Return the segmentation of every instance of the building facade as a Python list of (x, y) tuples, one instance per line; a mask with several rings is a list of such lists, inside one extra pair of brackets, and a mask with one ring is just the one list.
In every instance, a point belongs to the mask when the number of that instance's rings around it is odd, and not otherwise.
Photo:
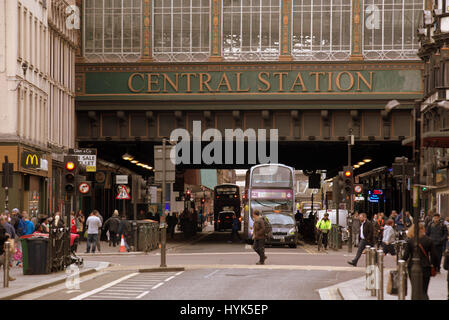
[[(19, 1), (0, 1), (0, 8), (0, 98), (2, 102), (0, 121), (0, 152), (1, 162), (5, 161), (3, 156), (8, 155), (8, 160), (14, 164), (13, 188), (9, 191), (9, 210), (16, 207), (28, 211), (33, 215), (45, 215), (58, 210), (55, 190), (61, 190), (54, 174), (56, 163), (67, 148), (74, 147), (74, 130), (72, 124), (74, 120), (74, 49), (76, 41), (73, 30), (64, 30), (65, 22), (65, 9), (69, 4), (64, 1), (50, 1), (21, 0)], [(66, 43), (66, 51), (62, 50), (62, 43)], [(4, 194), (2, 190), (0, 197), (4, 202)], [(67, 73), (71, 68), (72, 74)]]

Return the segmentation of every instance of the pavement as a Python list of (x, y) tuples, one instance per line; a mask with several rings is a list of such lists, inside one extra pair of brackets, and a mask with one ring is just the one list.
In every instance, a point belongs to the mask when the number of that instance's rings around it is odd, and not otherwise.
[[(1, 274), (0, 300), (11, 300), (17, 297), (62, 283), (66, 281), (68, 273), (65, 271), (55, 273), (39, 275), (24, 275), (21, 267), (14, 266), (10, 271), (10, 276), (17, 279), (13, 281), (9, 281), (9, 287), (4, 288), (3, 279), (3, 271)], [(79, 272), (79, 276), (84, 276), (107, 268), (110, 264), (109, 262), (85, 261)]]

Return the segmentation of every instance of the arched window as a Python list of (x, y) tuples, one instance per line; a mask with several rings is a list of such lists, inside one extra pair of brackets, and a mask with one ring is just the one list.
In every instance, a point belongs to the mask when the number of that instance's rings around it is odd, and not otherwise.
[(210, 17), (210, 0), (153, 0), (153, 56), (156, 61), (207, 61), (210, 53), (209, 43)]
[(292, 39), (292, 54), (295, 60), (347, 60), (351, 52), (351, 32), (352, 0), (293, 0)]
[(393, 60), (404, 59), (410, 59), (414, 60), (418, 59), (417, 54), (419, 47), (418, 38), (416, 32), (419, 26), (419, 22), (422, 18), (424, 6), (424, 0), (364, 0), (364, 23), (363, 28), (364, 32), (364, 59), (389, 59)]
[(84, 0), (84, 43), (83, 47), (84, 53), (84, 57), (89, 61), (135, 61), (140, 58), (141, 46), (142, 4), (142, 0)]
[(223, 57), (228, 60), (278, 60), (280, 51), (280, 0), (223, 0), (223, 6), (222, 10), (223, 20)]

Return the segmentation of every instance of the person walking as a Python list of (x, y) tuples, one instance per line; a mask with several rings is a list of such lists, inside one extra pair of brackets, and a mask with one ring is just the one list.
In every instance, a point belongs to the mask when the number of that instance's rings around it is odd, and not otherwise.
[[(101, 252), (101, 236), (102, 232), (101, 231), (101, 227), (98, 231), (97, 242), (96, 244), (99, 252)], [(94, 214), (100, 219), (101, 223), (102, 225), (103, 223), (103, 218), (100, 214), (98, 210), (93, 210)]]
[(123, 236), (125, 244), (126, 249), (129, 253), (130, 249), (129, 245), (131, 238), (131, 225), (129, 221), (127, 220), (125, 215), (122, 215), (120, 221), (118, 232), (120, 238)]
[(444, 248), (448, 238), (448, 231), (446, 226), (442, 222), (438, 213), (434, 213), (433, 220), (428, 226), (426, 230), (426, 235), (432, 240), (434, 245), (436, 249), (436, 257), (434, 266), (437, 272), (440, 272), (441, 261), (443, 252), (444, 252)]
[(373, 226), (371, 222), (367, 220), (367, 216), (366, 213), (360, 213), (359, 217), (361, 224), (360, 229), (359, 242), (358, 249), (356, 255), (353, 260), (349, 261), (346, 262), (351, 265), (356, 266), (358, 261), (360, 258), (367, 245), (372, 246), (373, 246), (373, 242), (374, 230)]
[(78, 236), (79, 234), (79, 241), (81, 242), (84, 237), (84, 230), (85, 218), (83, 213), (82, 210), (79, 210), (75, 216), (75, 220)]
[(259, 265), (263, 265), (267, 257), (265, 255), (265, 225), (264, 218), (260, 215), (260, 211), (259, 210), (255, 210), (253, 214), (254, 223), (253, 228), (253, 235), (252, 235), (254, 242), (253, 248), (255, 252), (259, 255), (259, 261), (255, 264)]
[(394, 242), (396, 238), (396, 234), (394, 228), (393, 229), (394, 222), (392, 219), (388, 219), (385, 224), (383, 232), (382, 243), (382, 248), (385, 255), (389, 253), (393, 256), (396, 254), (395, 249), (393, 243)]
[[(422, 295), (423, 300), (430, 300), (427, 293), (431, 275), (431, 265), (435, 265), (438, 261), (438, 253), (434, 244), (430, 237), (427, 236), (425, 228), (423, 224), (419, 223), (419, 240), (418, 249), (423, 278), (422, 279), (423, 290)], [(407, 244), (404, 249), (404, 254), (403, 259), (407, 261), (408, 267), (408, 273), (411, 278), (412, 258), (415, 246), (414, 245), (414, 224), (408, 229), (407, 236)]]
[[(10, 239), (10, 233), (9, 235), (1, 222), (0, 227), (0, 268), (3, 264), (4, 273), (7, 267), (7, 264), (9, 264), (11, 260), (7, 261), (6, 260), (4, 248), (4, 243)], [(10, 274), (8, 280), (11, 281), (17, 280), (16, 279), (12, 277), (11, 278)], [(3, 215), (0, 219), (4, 219)]]
[(171, 239), (174, 239), (174, 235), (176, 226), (178, 222), (178, 219), (175, 212), (170, 212), (167, 217), (166, 219), (167, 225), (168, 226), (167, 231), (170, 236)]
[(110, 238), (109, 241), (109, 246), (111, 246), (116, 247), (119, 243), (118, 232), (120, 223), (119, 214), (118, 210), (114, 210), (113, 215), (104, 223), (103, 230), (105, 232), (109, 231)]
[(102, 225), (100, 218), (95, 214), (95, 209), (90, 215), (87, 220), (86, 223), (88, 230), (88, 235), (86, 253), (90, 253), (90, 252), (92, 248), (92, 253), (95, 253), (96, 246), (98, 237), (99, 231)]
[(353, 214), (352, 223), (352, 237), (354, 245), (354, 247), (357, 247), (359, 242), (360, 226), (360, 224), (359, 215), (357, 211)]
[(377, 219), (373, 221), (374, 225), (374, 242), (376, 246), (377, 247), (378, 247), (382, 244), (383, 236), (383, 232), (385, 223), (384, 221), (383, 214), (382, 212), (378, 214)]
[(328, 233), (330, 232), (332, 225), (330, 220), (329, 219), (329, 214), (327, 213), (325, 213), (322, 219), (320, 219), (316, 225), (316, 228), (318, 232), (322, 234), (322, 243), (325, 250), (327, 251), (328, 239)]
[(233, 216), (231, 237), (228, 243), (232, 243), (235, 237), (237, 237), (238, 238), (241, 243), (242, 241), (242, 240), (239, 234), (240, 228), (239, 229), (240, 223), (240, 222), (235, 213), (233, 213)]
[(35, 230), (35, 226), (34, 226), (33, 222), (30, 221), (28, 214), (26, 211), (23, 211), (22, 215), (22, 219), (24, 222), (25, 227), (23, 235), (29, 235), (33, 234), (34, 230)]

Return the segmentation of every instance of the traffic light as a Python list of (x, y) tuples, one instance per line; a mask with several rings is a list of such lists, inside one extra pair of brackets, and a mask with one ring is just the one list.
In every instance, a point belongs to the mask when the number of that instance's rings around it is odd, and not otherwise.
[(191, 197), (191, 193), (190, 189), (187, 189), (185, 195), (185, 200), (190, 200)]
[(202, 197), (201, 202), (203, 205), (206, 201), (206, 199), (204, 198), (203, 199)]
[(65, 156), (64, 159), (64, 188), (67, 193), (73, 193), (75, 190), (75, 179), (78, 169), (78, 157), (76, 156)]
[(340, 174), (333, 178), (333, 191), (332, 198), (335, 204), (339, 204), (342, 200), (343, 194), (343, 188), (344, 180), (342, 176)]
[(352, 196), (352, 195), (354, 191), (354, 182), (353, 171), (352, 167), (346, 166), (343, 171), (344, 186), (343, 187), (345, 198), (348, 197)]

